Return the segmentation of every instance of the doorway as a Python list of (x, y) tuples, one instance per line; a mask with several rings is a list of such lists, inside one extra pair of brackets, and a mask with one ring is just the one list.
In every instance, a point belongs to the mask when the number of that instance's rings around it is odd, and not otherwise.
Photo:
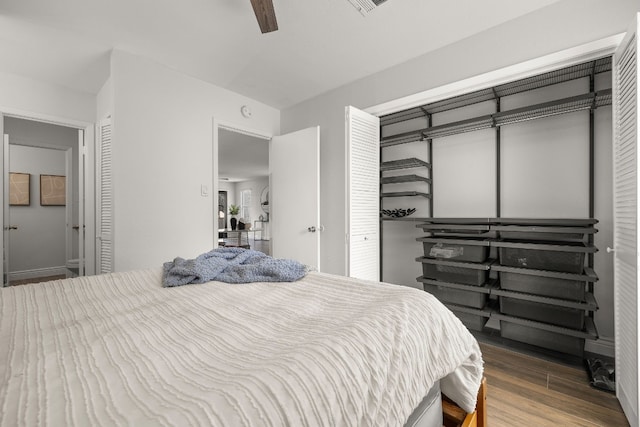
[[(257, 234), (255, 240), (267, 240), (270, 255), (276, 258), (285, 258), (297, 260), (320, 271), (320, 241), (324, 227), (320, 220), (320, 127), (316, 126), (276, 136), (258, 132), (253, 132), (222, 124), (213, 118), (213, 171), (212, 178), (214, 195), (220, 190), (221, 184), (230, 180), (219, 172), (220, 166), (224, 169), (227, 157), (219, 149), (219, 137), (221, 129), (257, 138), (261, 141), (247, 149), (254, 150), (260, 145), (268, 146), (268, 190), (263, 188), (254, 194), (254, 189), (245, 201), (251, 200), (254, 204), (257, 197), (262, 207), (253, 211), (253, 215), (262, 210), (265, 214), (258, 214), (257, 223), (255, 217), (250, 218), (252, 229), (257, 232), (259, 223), (263, 225), (264, 236)], [(247, 163), (251, 151), (233, 153), (242, 156), (236, 164), (240, 166)], [(214, 223), (218, 222), (217, 207), (214, 203)], [(214, 236), (214, 247), (218, 246), (218, 232)], [(242, 200), (229, 201), (230, 204), (242, 202)], [(259, 215), (263, 215), (262, 223)]]
[(80, 196), (84, 187), (84, 149), (85, 131), (77, 128), (32, 120), (20, 117), (1, 116), (4, 136), (3, 163), (3, 176), (5, 193), (3, 213), (4, 230), (3, 247), (3, 285), (10, 285), (36, 282), (84, 274), (85, 236), (83, 200)]
[(218, 204), (215, 221), (219, 246), (237, 246), (253, 249), (271, 255), (271, 240), (268, 199), (264, 199), (269, 193), (269, 138), (245, 133), (232, 128), (218, 127), (218, 192), (217, 196)]

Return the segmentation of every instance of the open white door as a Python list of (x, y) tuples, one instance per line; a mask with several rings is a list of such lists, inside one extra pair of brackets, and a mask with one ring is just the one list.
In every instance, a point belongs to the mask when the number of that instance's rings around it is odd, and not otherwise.
[(639, 14), (613, 57), (613, 116), (614, 200), (614, 281), (616, 393), (631, 427), (638, 427), (638, 411), (640, 406), (638, 388), (640, 380), (638, 350), (640, 326), (638, 313), (640, 293), (638, 291), (640, 242), (639, 238), (638, 197), (638, 130), (640, 119), (638, 112), (638, 88), (640, 81), (637, 64), (638, 58), (638, 37)]
[[(0, 179), (3, 189), (2, 208), (0, 211), (0, 215), (2, 215), (3, 230), (2, 235), (3, 236), (2, 243), (0, 250), (2, 257), (2, 286), (9, 286), (9, 235), (10, 229), (9, 206), (9, 135), (3, 134), (3, 147), (0, 153), (0, 163), (2, 166), (2, 173)], [(0, 114), (0, 122), (3, 122), (3, 118)], [(3, 126), (0, 123), (0, 130), (3, 130)]]
[(84, 193), (84, 179), (85, 173), (84, 169), (85, 165), (84, 161), (85, 141), (85, 134), (84, 130), (80, 129), (78, 131), (78, 175), (76, 178), (78, 182), (78, 219), (77, 228), (78, 250), (78, 256), (79, 276), (85, 276), (85, 253), (84, 248), (85, 236), (84, 205), (85, 194)]
[(84, 269), (84, 275), (94, 275), (96, 258), (94, 240), (95, 242), (95, 195), (94, 191), (95, 185), (95, 174), (94, 170), (95, 160), (95, 126), (91, 125), (84, 128), (82, 141), (83, 146), (80, 152), (79, 160), (80, 164), (80, 188), (81, 212), (84, 231), (81, 246), (80, 254), (83, 259), (82, 265)]
[(272, 253), (274, 257), (294, 259), (320, 270), (320, 238), (322, 227), (320, 222), (319, 127), (313, 127), (284, 135), (273, 137), (270, 142), (269, 157), (270, 181), (270, 217), (272, 236)]
[(349, 106), (345, 108), (346, 150), (346, 170), (347, 220), (346, 229), (347, 257), (346, 270), (348, 276), (362, 279), (379, 281), (380, 276), (380, 229), (379, 220), (380, 204), (379, 185), (380, 163), (380, 137), (379, 118), (356, 108)]

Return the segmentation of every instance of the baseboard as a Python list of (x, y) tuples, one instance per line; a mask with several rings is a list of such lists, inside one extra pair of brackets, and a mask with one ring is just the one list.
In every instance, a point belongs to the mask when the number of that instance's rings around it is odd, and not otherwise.
[(67, 271), (66, 266), (58, 266), (54, 267), (50, 267), (19, 271), (9, 272), (9, 281), (29, 279), (40, 277), (52, 276), (59, 275), (65, 275)]
[(596, 340), (587, 340), (585, 344), (585, 352), (594, 353), (600, 355), (615, 358), (615, 343), (613, 338), (609, 337), (601, 337)]

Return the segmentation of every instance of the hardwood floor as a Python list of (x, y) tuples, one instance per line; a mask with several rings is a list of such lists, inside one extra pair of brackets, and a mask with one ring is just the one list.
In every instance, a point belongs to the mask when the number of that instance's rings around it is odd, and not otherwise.
[(551, 426), (602, 426), (613, 427), (629, 425), (614, 394), (595, 389), (590, 386), (586, 370), (541, 359), (481, 342), (488, 387), (487, 391), (488, 425), (492, 427), (534, 426), (538, 427)]
[(30, 279), (12, 280), (9, 282), (9, 286), (14, 286), (27, 284), (32, 283), (37, 283), (49, 281), (53, 280), (57, 280), (66, 278), (66, 276), (64, 275), (55, 275), (53, 276), (49, 276), (33, 278)]
[(249, 240), (251, 248), (255, 250), (260, 251), (268, 255), (270, 255), (270, 241), (266, 240)]

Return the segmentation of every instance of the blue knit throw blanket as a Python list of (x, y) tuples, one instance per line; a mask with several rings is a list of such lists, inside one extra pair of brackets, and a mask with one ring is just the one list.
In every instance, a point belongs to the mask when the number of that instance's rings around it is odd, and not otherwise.
[(239, 248), (219, 248), (203, 254), (194, 259), (184, 259), (177, 257), (173, 261), (164, 263), (163, 268), (163, 287), (170, 287), (188, 284), (197, 284), (215, 280), (230, 283), (270, 282), (292, 282), (304, 277), (308, 271), (306, 266), (297, 261), (288, 259), (275, 259), (261, 252)]

